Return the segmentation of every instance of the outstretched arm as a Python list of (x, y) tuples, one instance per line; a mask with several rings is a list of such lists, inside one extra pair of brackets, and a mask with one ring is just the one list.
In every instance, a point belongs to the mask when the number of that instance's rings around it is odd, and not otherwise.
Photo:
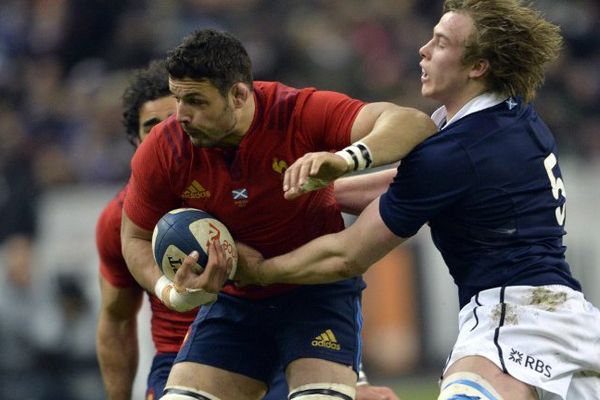
[(264, 285), (275, 283), (315, 284), (332, 282), (363, 274), (373, 264), (405, 240), (397, 236), (389, 230), (381, 218), (379, 212), (379, 200), (374, 200), (350, 227), (337, 233), (322, 236), (291, 252), (260, 262), (260, 260), (248, 260), (238, 265), (238, 270), (243, 270), (238, 274), (246, 283), (254, 282)]
[[(294, 162), (285, 172), (283, 186), (285, 199), (293, 199), (310, 190), (314, 190), (324, 186), (329, 182), (347, 173), (362, 169), (366, 166), (375, 167), (393, 163), (403, 158), (420, 143), (436, 132), (437, 128), (431, 119), (424, 113), (415, 109), (397, 106), (395, 104), (384, 102), (366, 104), (358, 114), (352, 126), (351, 137), (352, 143), (359, 141), (363, 144), (356, 148), (354, 144), (336, 153), (322, 152), (308, 153)], [(363, 155), (367, 153), (368, 163)]]
[(342, 211), (350, 214), (357, 215), (361, 213), (369, 204), (386, 190), (393, 179), (397, 172), (395, 168), (389, 168), (384, 170), (357, 175), (338, 179), (334, 181), (334, 192), (336, 197), (336, 201), (341, 208)]

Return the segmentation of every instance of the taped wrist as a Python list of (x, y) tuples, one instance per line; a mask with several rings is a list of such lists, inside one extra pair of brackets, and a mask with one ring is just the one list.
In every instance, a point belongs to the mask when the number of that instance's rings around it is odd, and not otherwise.
[(174, 289), (172, 282), (165, 276), (163, 274), (157, 281), (154, 288), (155, 295), (166, 305), (170, 308), (170, 303), (169, 299), (171, 290)]
[(169, 308), (179, 312), (183, 312), (191, 310), (199, 306), (215, 302), (218, 296), (217, 294), (207, 292), (201, 289), (187, 289), (182, 292), (178, 291), (167, 277), (163, 275), (159, 279), (155, 285), (155, 295)]
[(366, 169), (370, 167), (372, 163), (372, 157), (370, 149), (364, 143), (359, 141), (352, 144), (341, 150), (336, 152), (335, 154), (341, 156), (346, 162), (350, 171), (358, 171)]

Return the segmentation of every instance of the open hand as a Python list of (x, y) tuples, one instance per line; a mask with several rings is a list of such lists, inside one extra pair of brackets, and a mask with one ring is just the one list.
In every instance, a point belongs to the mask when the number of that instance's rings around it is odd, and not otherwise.
[(329, 183), (347, 172), (348, 166), (346, 162), (342, 157), (330, 152), (316, 152), (312, 153), (308, 153), (295, 161), (285, 172), (283, 186), (284, 196), (288, 201), (298, 197), (304, 193), (327, 186)]

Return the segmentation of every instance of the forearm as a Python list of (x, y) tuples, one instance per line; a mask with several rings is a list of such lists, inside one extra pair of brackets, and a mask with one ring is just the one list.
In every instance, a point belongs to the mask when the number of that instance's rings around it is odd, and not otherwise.
[(365, 210), (353, 225), (340, 232), (320, 237), (289, 253), (263, 261), (256, 266), (257, 279), (261, 284), (282, 283), (312, 284), (333, 282), (362, 274), (374, 263), (405, 240), (394, 235), (383, 223), (378, 213), (378, 201), (374, 201)]
[(136, 318), (121, 320), (112, 318), (105, 312), (101, 312), (98, 324), (97, 333), (97, 355), (104, 385), (108, 400), (127, 400), (131, 399), (133, 382), (136, 374), (138, 363), (138, 356), (137, 325)]
[(371, 153), (372, 162), (371, 167), (376, 167), (392, 163), (402, 159), (419, 144), (436, 132), (437, 128), (431, 119), (424, 113), (413, 108), (399, 107), (384, 109), (376, 120), (371, 131), (360, 140), (368, 147)]
[(125, 245), (123, 250), (123, 254), (130, 272), (139, 284), (146, 290), (151, 293), (154, 293), (154, 288), (157, 281), (162, 275), (161, 271), (155, 263), (152, 252), (151, 242), (143, 239), (135, 238), (130, 238)]
[(156, 283), (162, 274), (154, 260), (151, 242), (152, 232), (146, 231), (140, 228), (127, 218), (126, 214), (123, 214), (122, 219), (121, 237), (122, 243), (122, 253), (131, 274), (142, 287), (150, 293), (154, 293)]
[(310, 284), (328, 283), (359, 275), (363, 272), (361, 266), (351, 260), (343, 250), (336, 247), (336, 235), (328, 235), (312, 241), (292, 252), (266, 260), (258, 266), (259, 280), (261, 284), (283, 283)]
[(334, 182), (334, 191), (336, 200), (342, 211), (350, 214), (357, 215), (361, 212), (375, 199), (384, 192), (392, 181), (396, 173), (396, 168), (390, 168), (385, 170), (357, 175), (339, 179)]

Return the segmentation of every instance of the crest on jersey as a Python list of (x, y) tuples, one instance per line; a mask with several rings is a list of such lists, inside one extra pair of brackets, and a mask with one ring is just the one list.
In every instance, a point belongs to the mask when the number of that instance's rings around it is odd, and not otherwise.
[(508, 109), (511, 110), (516, 106), (519, 104), (511, 97), (509, 97), (509, 98), (506, 102)]
[(285, 170), (287, 170), (288, 166), (287, 162), (284, 160), (280, 160), (277, 158), (273, 158), (272, 167), (273, 170), (277, 173), (281, 175), (285, 174)]
[(235, 204), (239, 207), (244, 207), (247, 205), (248, 201), (248, 192), (247, 188), (241, 188), (239, 189), (235, 189), (231, 191), (233, 200)]

